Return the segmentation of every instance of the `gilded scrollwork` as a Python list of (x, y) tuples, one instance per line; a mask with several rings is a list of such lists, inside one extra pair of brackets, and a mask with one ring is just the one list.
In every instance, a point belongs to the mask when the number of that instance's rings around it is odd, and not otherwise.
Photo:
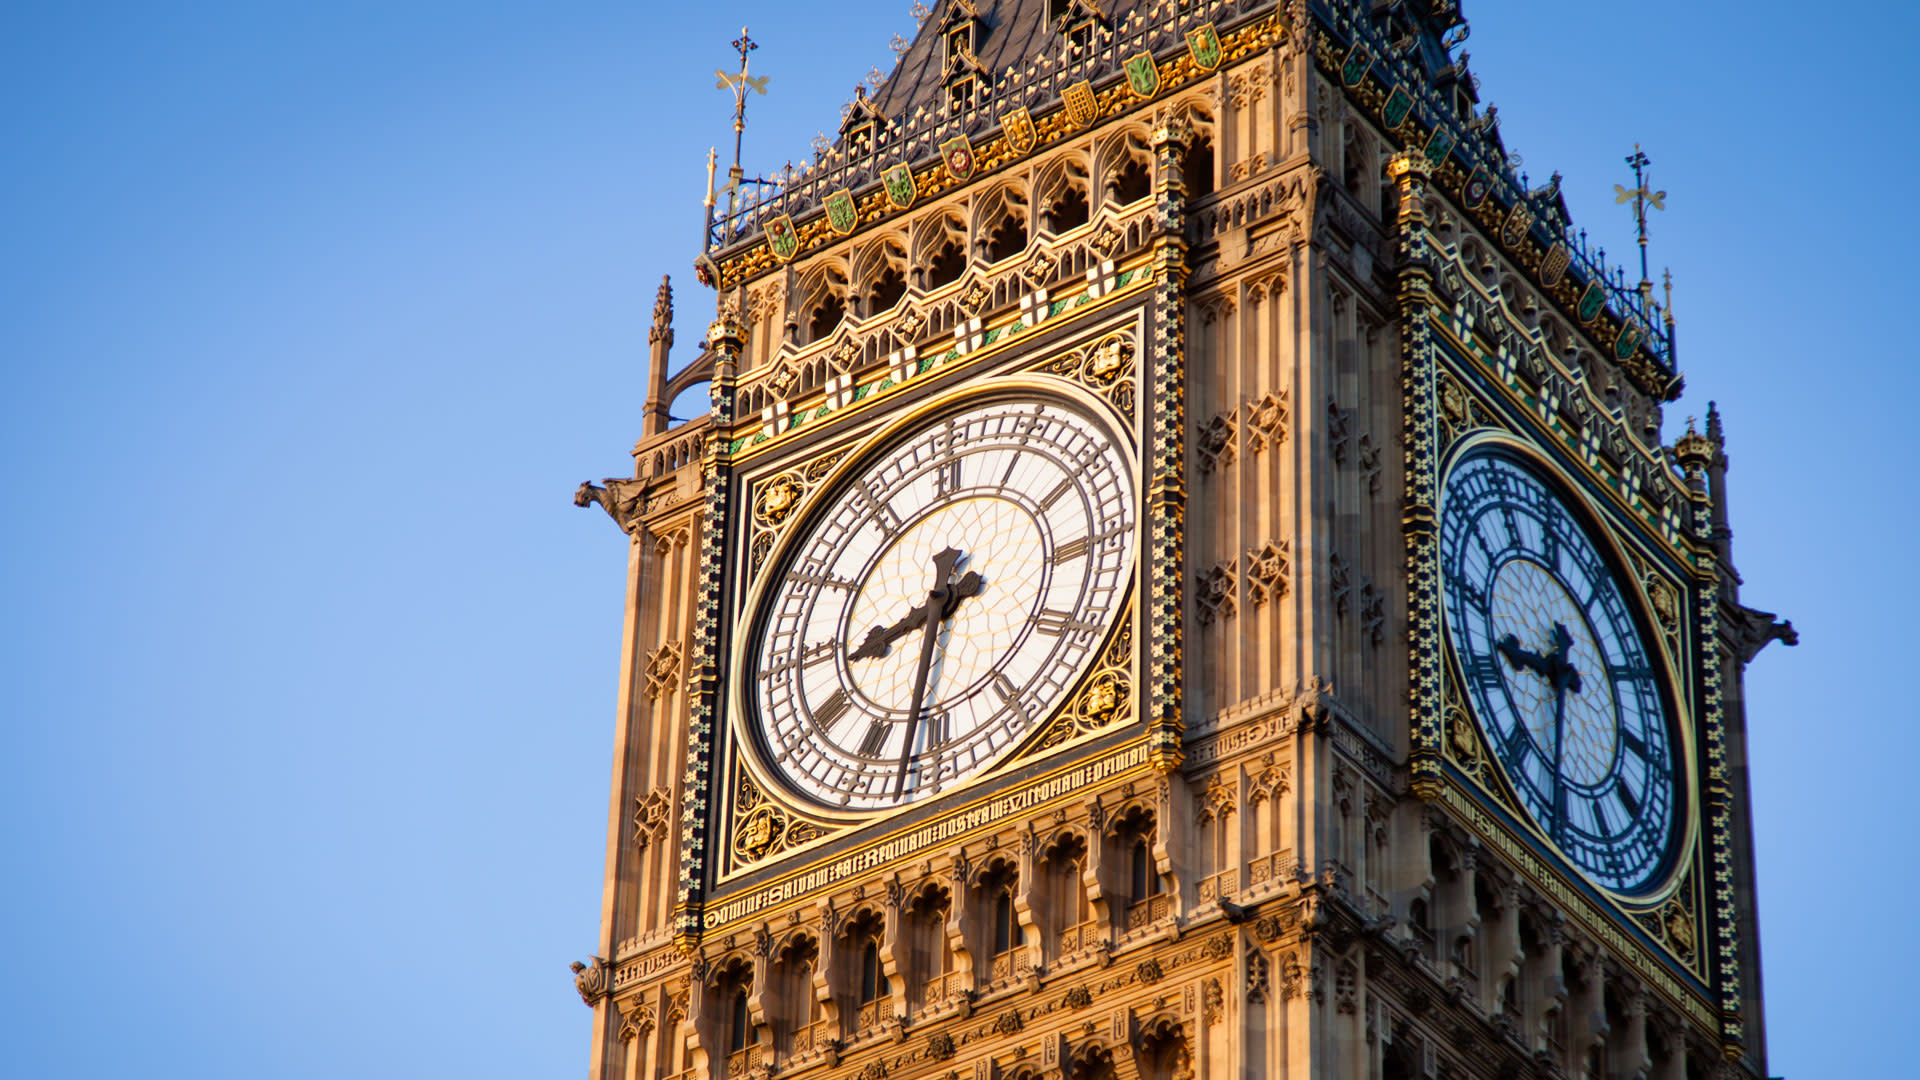
[(1053, 720), (1038, 744), (1041, 749), (1049, 749), (1083, 735), (1103, 729), (1125, 717), (1130, 711), (1135, 696), (1131, 672), (1133, 648), (1131, 611), (1123, 615), (1098, 665), (1079, 693)]
[(845, 454), (844, 450), (818, 455), (805, 465), (779, 474), (760, 485), (753, 504), (751, 534), (749, 576), (757, 577), (778, 538), (790, 524), (801, 503)]
[(768, 799), (750, 778), (739, 778), (735, 802), (732, 850), (737, 863), (748, 863), (761, 861), (826, 835), (828, 831), (816, 823), (805, 819)]
[(1107, 335), (1090, 346), (1072, 351), (1044, 365), (1043, 370), (1070, 378), (1103, 396), (1131, 421), (1135, 416), (1135, 360), (1137, 349), (1131, 335), (1124, 332), (1115, 332)]

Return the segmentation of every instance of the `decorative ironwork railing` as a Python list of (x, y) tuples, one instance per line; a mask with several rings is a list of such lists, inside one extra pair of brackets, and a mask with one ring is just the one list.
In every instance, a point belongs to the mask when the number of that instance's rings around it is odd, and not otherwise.
[(1186, 48), (1185, 30), (1211, 20), (1225, 29), (1249, 15), (1276, 7), (1272, 0), (1160, 0), (1129, 13), (1109, 32), (1098, 34), (1090, 45), (1043, 52), (1022, 69), (998, 72), (969, 107), (959, 112), (922, 105), (912, 113), (877, 125), (871, 145), (853, 153), (843, 142), (819, 153), (814, 162), (736, 190), (730, 210), (723, 192), (707, 238), (707, 249), (713, 253), (757, 236), (766, 222), (781, 214), (801, 214), (820, 206), (826, 195), (843, 188), (857, 194), (879, 183), (881, 170), (898, 163), (919, 164), (938, 156), (940, 143), (962, 133), (978, 141), (1000, 130), (1000, 114), (1022, 106), (1037, 114), (1059, 101), (1066, 87), (1085, 78), (1098, 87), (1124, 78), (1121, 65), (1126, 57), (1147, 49), (1159, 58)]
[[(1603, 250), (1590, 242), (1584, 230), (1563, 226), (1537, 210), (1541, 200), (1527, 188), (1508, 157), (1495, 142), (1484, 114), (1470, 120), (1461, 118), (1413, 57), (1418, 50), (1403, 54), (1383, 34), (1372, 19), (1354, 16), (1361, 7), (1339, 0), (1316, 0), (1313, 6), (1317, 14), (1349, 45), (1363, 43), (1371, 54), (1373, 69), (1392, 72), (1388, 83), (1396, 83), (1414, 99), (1411, 116), (1427, 127), (1445, 130), (1451, 139), (1451, 153), (1472, 168), (1483, 169), (1492, 188), (1487, 198), (1509, 208), (1521, 202), (1536, 210), (1528, 231), (1549, 241), (1566, 243), (1570, 258), (1568, 273), (1581, 286), (1598, 281), (1607, 292), (1607, 306), (1637, 321), (1646, 333), (1645, 347), (1669, 375), (1674, 373), (1671, 336), (1664, 324), (1664, 310), (1635, 284), (1628, 283), (1624, 269), (1607, 266)], [(1462, 70), (1459, 77), (1473, 78)]]
[[(925, 105), (875, 126), (874, 139), (856, 149), (840, 143), (818, 153), (814, 162), (795, 169), (790, 166), (775, 180), (753, 180), (728, 192), (711, 223), (705, 246), (713, 253), (757, 238), (766, 223), (781, 214), (802, 215), (820, 206), (827, 195), (843, 188), (858, 195), (880, 183), (881, 170), (899, 162), (911, 165), (935, 158), (941, 142), (961, 133), (982, 141), (1000, 129), (999, 114), (1023, 105), (1036, 114), (1061, 99), (1063, 89), (1084, 78), (1100, 86), (1122, 79), (1122, 59), (1146, 49), (1161, 58), (1185, 48), (1184, 30), (1210, 20), (1226, 33), (1254, 18), (1269, 15), (1279, 6), (1270, 0), (1214, 0), (1210, 3), (1163, 0), (1137, 9), (1089, 45), (1036, 56), (1024, 70), (1000, 72), (970, 106), (958, 113)], [(1506, 208), (1523, 203), (1538, 209), (1544, 198), (1530, 191), (1495, 141), (1485, 115), (1461, 118), (1410, 51), (1396, 49), (1370, 16), (1374, 5), (1347, 0), (1312, 0), (1311, 12), (1350, 48), (1360, 42), (1371, 52), (1373, 68), (1385, 72), (1412, 97), (1411, 115), (1427, 128), (1445, 130), (1453, 154), (1469, 167), (1483, 169), (1491, 187), (1487, 198)], [(1670, 376), (1674, 371), (1671, 334), (1664, 321), (1664, 309), (1619, 267), (1607, 264), (1604, 251), (1582, 231), (1537, 211), (1527, 231), (1567, 246), (1570, 274), (1579, 285), (1600, 284), (1611, 308), (1639, 324), (1645, 334), (1644, 346)], [(1462, 69), (1455, 77), (1473, 78)]]

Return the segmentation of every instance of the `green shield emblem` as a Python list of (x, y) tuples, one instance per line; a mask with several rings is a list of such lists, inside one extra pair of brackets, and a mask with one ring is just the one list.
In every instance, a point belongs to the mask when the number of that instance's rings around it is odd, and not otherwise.
[(1384, 105), (1382, 114), (1385, 125), (1390, 129), (1399, 127), (1405, 120), (1411, 111), (1413, 104), (1413, 97), (1403, 88), (1396, 85), (1389, 95)]
[(1186, 32), (1186, 36), (1193, 62), (1202, 71), (1211, 72), (1217, 68), (1221, 60), (1221, 49), (1216, 30), (1212, 21)]
[(1580, 299), (1577, 310), (1578, 317), (1582, 323), (1590, 323), (1601, 313), (1605, 306), (1605, 287), (1598, 281), (1592, 281), (1587, 287)]
[(1454, 145), (1455, 139), (1450, 130), (1443, 125), (1437, 125), (1427, 141), (1424, 152), (1430, 163), (1437, 166), (1446, 160)]
[(913, 176), (909, 167), (903, 163), (894, 165), (883, 172), (882, 179), (890, 203), (897, 208), (904, 209), (910, 207), (917, 193)]
[(1629, 322), (1622, 330), (1615, 342), (1614, 355), (1616, 360), (1624, 362), (1635, 353), (1645, 336), (1645, 330), (1637, 323)]
[(1133, 55), (1124, 62), (1123, 66), (1131, 88), (1136, 95), (1142, 98), (1150, 98), (1159, 91), (1160, 80), (1157, 68), (1150, 53), (1142, 52)]
[(799, 240), (790, 217), (786, 215), (782, 215), (767, 223), (766, 231), (769, 247), (776, 258), (783, 262), (790, 261), (798, 251)]
[(840, 189), (826, 196), (824, 204), (829, 223), (837, 234), (845, 235), (854, 229), (857, 219), (855, 203), (847, 189)]
[(1350, 51), (1342, 66), (1342, 76), (1345, 86), (1350, 88), (1358, 86), (1372, 66), (1373, 56), (1364, 45), (1356, 44)]

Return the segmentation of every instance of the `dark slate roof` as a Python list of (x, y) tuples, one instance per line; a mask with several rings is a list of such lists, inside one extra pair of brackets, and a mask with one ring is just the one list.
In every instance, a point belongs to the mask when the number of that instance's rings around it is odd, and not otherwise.
[[(1063, 55), (1065, 48), (1064, 36), (1046, 17), (1055, 0), (976, 0), (980, 30), (976, 32), (976, 55), (986, 73), (985, 82), (998, 85), (1011, 74), (1017, 75), (1043, 54)], [(945, 30), (965, 14), (959, 0), (940, 0), (872, 100), (891, 120), (908, 120), (921, 108), (930, 112), (945, 108)], [(1113, 26), (1139, 9), (1154, 7), (1154, 0), (1103, 0), (1098, 5)], [(1075, 6), (1073, 22), (1077, 23), (1086, 9)]]

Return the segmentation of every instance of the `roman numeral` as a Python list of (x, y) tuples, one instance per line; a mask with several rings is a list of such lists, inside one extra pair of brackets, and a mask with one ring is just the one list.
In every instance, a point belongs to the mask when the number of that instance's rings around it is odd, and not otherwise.
[(898, 535), (902, 528), (902, 523), (885, 500), (878, 496), (872, 489), (863, 485), (858, 488), (872, 512), (869, 521), (890, 540)]
[(1630, 819), (1638, 817), (1640, 812), (1640, 805), (1638, 800), (1624, 784), (1619, 784), (1614, 788)]
[(1060, 499), (1066, 496), (1072, 489), (1074, 485), (1073, 478), (1070, 476), (1063, 479), (1058, 486), (1041, 501), (1040, 505), (1043, 510), (1049, 509)]
[(937, 489), (940, 494), (951, 494), (958, 491), (962, 487), (961, 464), (960, 458), (949, 458), (938, 467), (936, 478)]
[(859, 747), (859, 754), (868, 757), (877, 757), (883, 747), (889, 725), (882, 721), (874, 721), (869, 728)]
[(992, 672), (990, 684), (1004, 702), (1014, 700), (1018, 694), (1018, 690), (1003, 672), (997, 671)]
[(1475, 657), (1466, 664), (1466, 673), (1473, 683), (1487, 689), (1498, 689), (1504, 680), (1496, 659), (1490, 653)]
[(1063, 635), (1070, 631), (1096, 631), (1100, 628), (1098, 623), (1074, 618), (1071, 612), (1063, 612), (1052, 609), (1042, 609), (1035, 619), (1035, 629), (1039, 632), (1057, 636)]
[(1085, 557), (1090, 549), (1090, 542), (1088, 537), (1081, 537), (1060, 545), (1055, 549), (1052, 555), (1052, 563), (1060, 565), (1073, 560)]
[(857, 582), (841, 579), (829, 573), (796, 572), (789, 575), (789, 581), (795, 584), (839, 589), (850, 592), (857, 587)]
[(1644, 740), (1630, 732), (1620, 731), (1620, 739), (1624, 746), (1644, 762), (1650, 761), (1649, 752)]
[(818, 706), (812, 709), (812, 716), (816, 725), (823, 729), (829, 729), (846, 712), (850, 705), (850, 700), (844, 689), (836, 689), (829, 697)]

